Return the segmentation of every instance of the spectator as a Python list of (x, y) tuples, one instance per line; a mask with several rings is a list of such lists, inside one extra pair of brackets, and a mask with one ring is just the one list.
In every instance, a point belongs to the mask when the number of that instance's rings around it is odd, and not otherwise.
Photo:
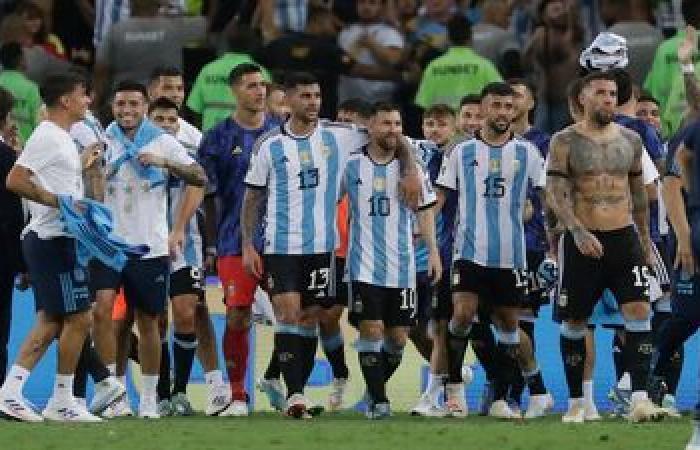
[(63, 0), (54, 4), (53, 11), (53, 30), (65, 46), (67, 59), (75, 64), (86, 67), (92, 67), (94, 63), (93, 31), (95, 24), (95, 9), (89, 0)]
[(648, 2), (644, 0), (601, 0), (601, 16), (606, 26), (610, 27), (608, 31), (624, 37), (627, 41), (629, 63), (626, 68), (635, 84), (641, 85), (653, 60), (656, 49), (663, 39), (661, 32), (650, 23), (651, 13)]
[(262, 33), (265, 41), (268, 42), (277, 38), (286, 32), (303, 32), (306, 28), (309, 11), (309, 0), (260, 0), (259, 9)]
[(58, 58), (65, 59), (66, 55), (65, 49), (60, 39), (54, 34), (49, 32), (47, 28), (46, 17), (45, 11), (39, 7), (36, 3), (29, 1), (25, 1), (16, 8), (15, 13), (22, 19), (24, 30), (28, 37), (27, 40), (34, 46), (38, 46), (42, 48), (48, 53)]
[(484, 86), (491, 82), (498, 81), (502, 79), (494, 65), (489, 61), (475, 53), (471, 46), (471, 27), (467, 18), (458, 13), (448, 21), (448, 34), (451, 45), (444, 55), (434, 60), (428, 65), (423, 74), (415, 101), (416, 104), (425, 109), (437, 103), (444, 103), (456, 110), (459, 106), (460, 100), (467, 94), (479, 94)]
[(15, 42), (4, 43), (0, 48), (0, 63), (4, 69), (0, 74), (0, 85), (11, 93), (14, 99), (14, 106), (12, 112), (14, 119), (18, 122), (20, 139), (25, 143), (37, 124), (38, 112), (42, 102), (40, 96), (38, 86), (25, 76), (26, 63), (21, 45)]
[(94, 15), (95, 21), (94, 25), (93, 42), (95, 49), (99, 48), (107, 34), (113, 25), (129, 17), (131, 12), (130, 4), (130, 0), (94, 0)]
[[(228, 36), (228, 51), (215, 60), (207, 64), (201, 69), (187, 100), (187, 107), (201, 117), (201, 128), (204, 133), (221, 121), (229, 117), (235, 108), (236, 102), (231, 91), (229, 80), (229, 75), (232, 69), (242, 63), (255, 63), (251, 55), (256, 44), (256, 38), (250, 29), (242, 26), (238, 26), (230, 29)], [(265, 78), (270, 81), (269, 74), (264, 70)]]
[(132, 16), (112, 26), (97, 52), (94, 81), (96, 100), (98, 105), (105, 99), (110, 86), (124, 80), (133, 80), (146, 84), (153, 69), (160, 67), (175, 67), (181, 70), (183, 66), (182, 55), (183, 48), (187, 45), (204, 42), (206, 33), (206, 22), (203, 18), (181, 17), (176, 18), (159, 16), (160, 0), (131, 0), (131, 10)]
[(472, 46), (477, 53), (495, 63), (501, 74), (505, 78), (512, 78), (522, 76), (520, 60), (520, 47), (514, 35), (508, 31), (510, 23), (511, 7), (509, 0), (484, 0), (482, 4), (482, 20), (473, 27)]
[[(678, 130), (686, 109), (685, 87), (677, 56), (678, 48), (685, 37), (686, 31), (679, 31), (675, 36), (664, 41), (657, 49), (653, 64), (644, 84), (644, 89), (655, 98), (659, 100), (662, 118), (664, 136), (669, 137)], [(686, 23), (696, 28), (700, 28), (700, 3), (696, 0), (682, 0), (682, 14)], [(697, 63), (700, 57), (696, 52), (693, 61), (696, 65), (696, 74), (700, 76)]]
[(570, 123), (569, 109), (566, 93), (567, 84), (579, 75), (579, 55), (583, 45), (583, 30), (579, 23), (576, 8), (570, 0), (544, 0), (539, 4), (538, 13), (542, 25), (536, 29), (525, 51), (523, 61), (533, 63), (538, 84), (536, 97), (540, 100), (536, 113), (536, 127), (551, 134), (558, 131)]
[[(402, 36), (395, 28), (382, 23), (383, 9), (386, 0), (357, 0), (357, 11), (359, 23), (353, 24), (343, 29), (338, 36), (338, 45), (358, 63), (379, 68), (390, 68), (400, 62), (404, 41)], [(389, 81), (374, 81), (352, 76), (340, 75), (338, 90), (338, 100), (342, 101), (352, 98), (358, 98), (374, 102), (392, 100), (397, 87), (396, 83)]]
[(422, 43), (428, 47), (440, 50), (445, 50), (449, 44), (448, 40), (447, 23), (452, 16), (458, 12), (456, 5), (454, 0), (424, 0), (422, 6), (418, 12), (413, 31), (408, 36), (412, 44)]
[(291, 112), (286, 100), (286, 93), (282, 85), (274, 83), (271, 83), (267, 89), (267, 97), (266, 102), (267, 108), (267, 112), (276, 118), (281, 122), (284, 122), (288, 117)]

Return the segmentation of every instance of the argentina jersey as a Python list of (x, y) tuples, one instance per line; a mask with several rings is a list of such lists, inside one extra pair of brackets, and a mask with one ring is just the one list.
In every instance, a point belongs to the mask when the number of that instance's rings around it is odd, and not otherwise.
[[(373, 161), (366, 151), (350, 156), (343, 178), (342, 190), (348, 194), (350, 213), (349, 244), (346, 271), (348, 279), (387, 288), (415, 288), (416, 272), (412, 223), (414, 214), (400, 199), (399, 192), (400, 166), (398, 160), (394, 159), (387, 164), (378, 164)], [(423, 188), (421, 209), (430, 208), (435, 202), (435, 194), (427, 178)]]
[(492, 147), (477, 137), (457, 144), (445, 158), (437, 181), (438, 185), (450, 190), (458, 190), (458, 220), (455, 230), (454, 260), (467, 260), (483, 266), (497, 268), (526, 268), (525, 243), (523, 216), (528, 180), (536, 187), (542, 187), (543, 161), (538, 151), (531, 143), (514, 137), (501, 147)]
[(367, 132), (350, 125), (320, 121), (309, 136), (294, 136), (285, 124), (263, 135), (257, 143), (245, 181), (249, 188), (267, 188), (267, 195), (264, 240), (264, 254), (301, 255), (328, 253), (335, 250), (337, 238), (336, 219), (340, 181), (349, 154), (367, 143)]
[[(431, 175), (432, 180), (431, 167), (437, 159), (441, 159), (440, 151), (437, 146), (433, 141), (427, 140), (409, 139), (415, 150), (416, 158), (425, 172)], [(415, 243), (415, 256), (416, 272), (426, 272), (428, 268), (429, 251), (424, 241), (419, 236)], [(439, 237), (443, 224), (439, 214), (435, 222), (437, 232)], [(413, 229), (416, 236), (420, 234), (418, 221), (414, 219)]]

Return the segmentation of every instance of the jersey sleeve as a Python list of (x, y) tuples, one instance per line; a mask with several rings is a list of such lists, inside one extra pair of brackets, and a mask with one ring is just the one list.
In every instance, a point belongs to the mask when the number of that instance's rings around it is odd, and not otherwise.
[(37, 136), (33, 134), (34, 139), (30, 138), (24, 148), (17, 160), (16, 164), (28, 169), (34, 173), (38, 173), (50, 165), (59, 158), (59, 152), (50, 151), (53, 147), (59, 145), (51, 139), (46, 139), (47, 133), (42, 133), (41, 137), (42, 141), (38, 142)]
[(189, 154), (184, 146), (171, 135), (164, 134), (159, 137), (160, 142), (159, 142), (162, 154), (168, 160), (178, 164), (186, 165), (190, 165), (196, 162)]
[(539, 151), (531, 144), (528, 148), (528, 159), (531, 161), (528, 165), (528, 177), (531, 181), (532, 185), (537, 188), (543, 188), (546, 181), (544, 159), (540, 155)]
[(436, 185), (443, 188), (455, 191), (458, 185), (457, 174), (457, 164), (459, 159), (460, 147), (454, 147), (448, 154), (444, 156), (440, 172), (436, 181)]
[(648, 185), (653, 183), (659, 178), (659, 174), (657, 169), (654, 164), (648, 152), (643, 150), (642, 155), (642, 176), (644, 185)]
[(95, 132), (88, 126), (82, 121), (74, 123), (70, 130), (70, 134), (76, 144), (78, 148), (81, 152), (87, 147), (96, 143), (99, 142), (99, 138)]
[(255, 148), (251, 156), (249, 168), (244, 181), (245, 185), (252, 188), (265, 188), (268, 184), (268, 180), (271, 169), (271, 162), (268, 147), (263, 140), (256, 143)]
[(419, 210), (426, 209), (431, 207), (437, 202), (437, 197), (432, 185), (429, 174), (426, 172), (421, 173), (423, 177), (422, 194), (422, 201), (419, 206)]
[(212, 129), (204, 134), (198, 148), (197, 160), (204, 169), (208, 179), (207, 190), (207, 194), (215, 194), (218, 189), (218, 182), (219, 182), (217, 173), (218, 151), (219, 148), (217, 144), (216, 135)]
[(664, 155), (663, 143), (660, 137), (654, 128), (650, 126), (645, 124), (644, 131), (642, 135), (643, 141), (647, 152), (653, 161), (656, 161), (662, 159)]

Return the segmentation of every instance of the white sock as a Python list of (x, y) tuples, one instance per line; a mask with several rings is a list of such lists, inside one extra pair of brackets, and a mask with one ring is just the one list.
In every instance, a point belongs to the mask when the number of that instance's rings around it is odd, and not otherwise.
[(143, 404), (145, 400), (155, 404), (157, 399), (157, 386), (159, 375), (142, 375), (142, 382), (141, 403)]
[(222, 372), (217, 369), (212, 371), (205, 373), (205, 382), (207, 385), (216, 386), (223, 384), (223, 379)]
[(594, 380), (588, 380), (583, 382), (583, 391), (584, 401), (588, 404), (594, 404), (593, 381)]
[(426, 388), (426, 394), (429, 396), (433, 403), (437, 403), (446, 378), (445, 374), (434, 374), (431, 372), (429, 376), (428, 384)]
[(62, 403), (71, 401), (73, 397), (73, 386), (74, 374), (66, 375), (57, 374), (55, 378), (55, 382), (53, 394), (53, 398), (57, 401)]
[(625, 372), (618, 382), (617, 387), (622, 390), (631, 390), (631, 383), (630, 374), (627, 372)]
[(646, 391), (633, 391), (631, 395), (631, 403), (634, 403), (640, 401), (646, 400), (648, 399), (648, 395)]
[(111, 375), (115, 375), (116, 373), (116, 363), (111, 363), (113, 364), (107, 364), (107, 368), (109, 372)]
[(21, 394), (21, 393), (30, 373), (30, 371), (16, 364), (12, 366), (7, 374), (5, 382), (2, 388), (7, 392), (14, 394)]

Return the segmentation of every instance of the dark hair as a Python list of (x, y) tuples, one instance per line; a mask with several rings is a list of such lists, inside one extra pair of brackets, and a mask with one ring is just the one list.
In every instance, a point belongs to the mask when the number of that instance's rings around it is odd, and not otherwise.
[(584, 78), (577, 78), (570, 82), (567, 88), (567, 98), (573, 100), (578, 104), (579, 104), (578, 98), (583, 90), (584, 84)]
[(40, 91), (41, 97), (46, 106), (50, 108), (56, 106), (61, 97), (74, 91), (77, 86), (85, 86), (86, 84), (85, 79), (80, 75), (74, 72), (66, 72), (68, 73), (55, 74), (48, 76), (41, 86)]
[(660, 107), (660, 102), (652, 95), (648, 92), (646, 91), (642, 91), (639, 96), (637, 100), (637, 102), (648, 102), (653, 103), (658, 107)]
[(178, 76), (182, 77), (183, 75), (182, 71), (176, 67), (170, 66), (157, 66), (151, 73), (149, 80), (151, 83), (157, 80), (161, 77), (173, 77)]
[(0, 87), (0, 125), (4, 125), (6, 123), (9, 113), (12, 111), (13, 107), (14, 100), (12, 95), (9, 91), (2, 87)]
[(681, 12), (684, 19), (687, 24), (692, 25), (697, 28), (700, 24), (700, 3), (696, 0), (683, 0), (681, 7)]
[(14, 42), (7, 42), (0, 46), (0, 63), (5, 70), (15, 70), (19, 68), (22, 58), (23, 50), (21, 44)]
[(253, 29), (248, 26), (239, 23), (235, 26), (230, 28), (226, 35), (226, 41), (229, 51), (232, 51), (242, 53), (253, 53), (256, 49), (258, 45), (258, 39)]
[(352, 98), (344, 101), (340, 103), (337, 109), (339, 111), (345, 111), (352, 112), (357, 114), (361, 117), (365, 119), (371, 117), (373, 108), (371, 104), (359, 98)]
[(514, 92), (510, 85), (504, 82), (491, 82), (482, 89), (481, 96), (482, 99), (489, 95), (500, 96), (513, 96)]
[(472, 29), (470, 21), (462, 13), (456, 13), (447, 21), (447, 30), (448, 38), (452, 45), (466, 45), (471, 42), (472, 36)]
[(38, 5), (32, 1), (25, 1), (18, 4), (14, 12), (16, 15), (25, 15), (29, 18), (32, 19), (36, 18), (41, 19), (41, 25), (36, 35), (32, 36), (32, 41), (36, 44), (41, 44), (47, 41), (48, 33), (46, 15), (45, 11)]
[(148, 97), (148, 93), (146, 87), (141, 83), (131, 80), (125, 80), (120, 82), (119, 82), (114, 90), (114, 94), (121, 92), (140, 92), (146, 100)]
[(591, 82), (599, 80), (612, 81), (617, 83), (617, 79), (612, 73), (608, 72), (599, 71), (595, 71), (588, 74), (580, 79), (581, 85), (581, 90), (588, 86)]
[(460, 109), (465, 105), (480, 105), (482, 97), (480, 94), (468, 94), (463, 97), (460, 102)]
[(284, 83), (285, 90), (290, 90), (295, 88), (299, 86), (306, 86), (315, 84), (319, 84), (318, 80), (315, 76), (310, 73), (306, 72), (291, 72), (285, 76)]
[(536, 90), (533, 84), (529, 81), (523, 78), (511, 78), (506, 81), (507, 84), (512, 87), (515, 86), (523, 86), (527, 89), (534, 101), (536, 101)]
[(150, 103), (148, 109), (148, 114), (152, 113), (155, 109), (173, 109), (178, 111), (177, 105), (171, 100), (164, 97), (159, 97)]
[(389, 102), (381, 101), (372, 105), (372, 116), (373, 116), (381, 112), (391, 112), (396, 111), (401, 112), (401, 108), (396, 104)]
[(455, 114), (454, 110), (446, 104), (434, 104), (425, 110), (423, 114), (423, 121), (427, 118), (445, 117), (449, 116), (454, 118)]
[(617, 105), (623, 105), (629, 101), (632, 97), (634, 92), (634, 85), (630, 73), (623, 69), (617, 68), (609, 71), (617, 85)]
[(243, 63), (234, 67), (229, 74), (229, 85), (233, 85), (239, 82), (245, 75), (255, 73), (261, 72), (260, 66), (250, 63)]

